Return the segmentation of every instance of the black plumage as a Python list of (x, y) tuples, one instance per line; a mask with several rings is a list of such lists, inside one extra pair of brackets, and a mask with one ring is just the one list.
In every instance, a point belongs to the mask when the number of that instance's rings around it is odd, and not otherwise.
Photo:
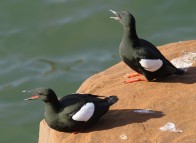
[(145, 76), (148, 81), (159, 81), (172, 74), (181, 75), (184, 73), (183, 70), (177, 68), (167, 60), (155, 46), (151, 43), (146, 40), (139, 38), (136, 31), (135, 20), (134, 16), (133, 15), (126, 11), (118, 12), (111, 10), (116, 16), (117, 17), (111, 17), (118, 21), (122, 24), (124, 29), (124, 33), (119, 48), (119, 52), (122, 59), (130, 68), (139, 73)]
[[(109, 107), (118, 101), (118, 98), (115, 96), (104, 97), (103, 99), (98, 96), (89, 94), (71, 94), (58, 99), (55, 93), (52, 89), (48, 88), (40, 88), (30, 91), (35, 95), (31, 97), (26, 99), (27, 100), (37, 99), (39, 98), (45, 102), (45, 111), (44, 116), (45, 120), (50, 127), (56, 130), (66, 132), (79, 132), (79, 131), (88, 127), (96, 123), (102, 115), (103, 116), (109, 109)], [(77, 116), (75, 115), (78, 113), (82, 116), (84, 115), (84, 118), (88, 117), (86, 120), (82, 119), (83, 117)], [(90, 112), (90, 116), (89, 114), (88, 112)], [(82, 109), (83, 111), (80, 110)]]

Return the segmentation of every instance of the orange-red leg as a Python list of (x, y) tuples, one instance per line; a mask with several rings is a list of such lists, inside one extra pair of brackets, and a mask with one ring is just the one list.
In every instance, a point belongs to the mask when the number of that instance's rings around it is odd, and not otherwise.
[(132, 78), (123, 82), (125, 83), (128, 84), (126, 83), (131, 83), (141, 81), (147, 81), (147, 79), (142, 77), (134, 78), (135, 77), (139, 76), (143, 76), (143, 75), (136, 72), (136, 73), (127, 74), (123, 77)]
[(141, 76), (143, 74), (136, 73), (130, 73), (132, 74), (127, 74), (123, 77), (133, 78), (131, 77)]
[(126, 84), (140, 81), (148, 81), (144, 78), (133, 78), (135, 79), (130, 79), (123, 82)]

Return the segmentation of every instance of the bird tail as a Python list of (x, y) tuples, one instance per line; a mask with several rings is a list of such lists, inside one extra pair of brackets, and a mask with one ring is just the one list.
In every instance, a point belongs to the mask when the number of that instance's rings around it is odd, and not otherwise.
[(105, 98), (108, 102), (108, 103), (110, 106), (116, 103), (118, 100), (117, 96), (110, 96)]
[(177, 68), (177, 71), (174, 73), (177, 75), (183, 75), (185, 72), (183, 69)]

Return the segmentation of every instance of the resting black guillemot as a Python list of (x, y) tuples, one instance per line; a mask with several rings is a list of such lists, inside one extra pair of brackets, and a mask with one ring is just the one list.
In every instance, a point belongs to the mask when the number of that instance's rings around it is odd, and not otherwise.
[(96, 123), (102, 115), (103, 116), (109, 109), (109, 107), (118, 101), (118, 98), (115, 96), (104, 97), (103, 99), (99, 96), (88, 94), (76, 94), (78, 93), (68, 95), (58, 99), (55, 93), (52, 89), (44, 87), (40, 88), (38, 88), (34, 90), (28, 91), (22, 91), (24, 92), (28, 92), (33, 94), (33, 96), (29, 98), (25, 99), (26, 100), (31, 100), (38, 99), (38, 98), (45, 102), (45, 110), (44, 117), (47, 124), (52, 128), (58, 131), (67, 132), (78, 132)]
[[(116, 15), (114, 16), (116, 17), (109, 17), (118, 21), (122, 24), (124, 29), (124, 33), (119, 48), (119, 52), (122, 59), (130, 68), (137, 72), (136, 74), (130, 74), (129, 77), (132, 77), (137, 76), (141, 74), (145, 76), (148, 81), (160, 81), (164, 79), (164, 78), (173, 74), (180, 75), (181, 75), (185, 72), (182, 70), (177, 68), (169, 62), (153, 44), (143, 39), (141, 39), (137, 36), (135, 23), (135, 19), (132, 14), (126, 11), (118, 12), (116, 12), (112, 10), (109, 10)], [(145, 80), (146, 79), (139, 78), (137, 79), (131, 79), (125, 82), (128, 83)]]

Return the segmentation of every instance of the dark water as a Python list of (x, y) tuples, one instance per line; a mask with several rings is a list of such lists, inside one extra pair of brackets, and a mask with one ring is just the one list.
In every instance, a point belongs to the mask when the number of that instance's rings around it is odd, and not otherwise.
[(37, 143), (39, 123), (43, 116), (44, 104), (39, 101), (35, 102), (25, 102), (23, 99), (31, 96), (20, 92), (25, 89), (33, 89), (41, 86), (45, 86), (53, 88), (59, 96), (74, 92), (85, 79), (94, 74), (103, 70), (120, 61), (118, 53), (118, 47), (121, 40), (122, 32), (122, 26), (108, 17), (113, 16), (108, 9), (119, 10), (128, 10), (134, 15), (137, 21), (137, 30), (139, 36), (152, 42), (156, 45), (161, 45), (172, 42), (196, 39), (196, 32), (195, 28), (196, 22), (196, 17), (195, 0), (182, 1), (176, 0), (171, 1), (167, 0), (163, 1), (151, 0), (146, 1), (132, 0), (61, 0), (1, 0), (0, 7), (0, 123), (1, 129), (0, 138), (0, 142), (5, 143), (10, 143), (14, 142), (21, 143)]

